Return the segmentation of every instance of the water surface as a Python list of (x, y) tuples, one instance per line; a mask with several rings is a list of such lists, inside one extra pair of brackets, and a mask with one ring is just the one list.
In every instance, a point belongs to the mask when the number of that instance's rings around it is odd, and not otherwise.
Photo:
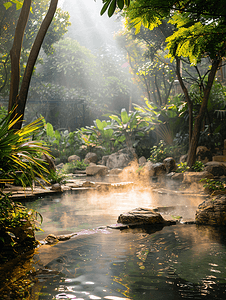
[[(224, 231), (209, 227), (198, 227), (194, 225), (176, 225), (163, 227), (139, 229), (113, 230), (104, 228), (104, 225), (115, 224), (119, 213), (138, 207), (144, 207), (151, 208), (168, 202), (173, 205), (177, 204), (181, 207), (190, 215), (194, 214), (193, 204), (184, 200), (156, 198), (148, 191), (129, 191), (131, 192), (108, 194), (64, 194), (62, 198), (58, 197), (41, 199), (31, 204), (44, 216), (44, 222), (42, 226), (44, 233), (38, 233), (37, 237), (41, 239), (49, 233), (61, 234), (75, 232), (79, 234), (66, 242), (60, 242), (53, 246), (41, 246), (34, 257), (35, 267), (54, 271), (47, 274), (41, 273), (37, 276), (38, 280), (33, 289), (33, 299), (110, 299), (114, 300), (127, 299), (165, 299), (169, 300), (186, 299), (226, 299), (226, 237)], [(181, 208), (177, 211), (172, 211), (171, 214), (177, 214)]]

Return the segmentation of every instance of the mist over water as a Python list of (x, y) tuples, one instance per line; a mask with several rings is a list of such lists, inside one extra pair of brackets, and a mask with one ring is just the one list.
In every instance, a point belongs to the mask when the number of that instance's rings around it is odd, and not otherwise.
[(51, 230), (55, 234), (77, 231), (78, 235), (65, 242), (60, 242), (54, 246), (41, 246), (35, 254), (35, 266), (60, 272), (60, 275), (40, 276), (39, 281), (40, 299), (90, 299), (131, 300), (140, 299), (144, 300), (157, 299), (177, 300), (188, 299), (203, 299), (212, 300), (216, 295), (219, 300), (225, 299), (226, 275), (225, 263), (226, 243), (226, 236), (219, 229), (190, 225), (176, 225), (157, 228), (115, 230), (107, 229), (102, 226), (115, 223), (119, 214), (139, 206), (151, 208), (158, 204), (164, 205), (167, 196), (162, 195), (158, 197), (149, 191), (131, 189), (127, 191), (116, 193), (85, 193), (81, 194), (69, 193), (60, 198), (55, 197), (47, 199), (37, 200), (40, 204), (39, 210), (44, 216), (43, 228), (46, 235)]

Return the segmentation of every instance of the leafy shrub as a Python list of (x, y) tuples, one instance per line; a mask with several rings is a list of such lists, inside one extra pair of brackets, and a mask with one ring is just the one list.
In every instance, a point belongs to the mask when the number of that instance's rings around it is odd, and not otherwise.
[[(24, 252), (35, 248), (37, 244), (34, 235), (34, 231), (40, 229), (39, 226), (42, 221), (42, 216), (33, 210), (29, 210), (25, 207), (19, 203), (15, 203), (9, 199), (9, 194), (4, 193), (0, 191), (0, 200), (1, 204), (0, 209), (0, 260), (1, 262), (15, 257), (19, 254)], [(38, 217), (40, 217), (40, 221), (38, 223)]]
[(156, 145), (151, 148), (150, 153), (151, 154), (149, 158), (147, 159), (154, 163), (161, 162), (166, 158), (169, 157), (173, 157), (176, 161), (181, 155), (181, 150), (179, 146), (177, 145), (166, 145), (162, 139), (156, 147)]
[(63, 168), (62, 171), (62, 172), (66, 174), (70, 173), (74, 173), (77, 170), (85, 170), (88, 165), (89, 164), (84, 163), (84, 160), (80, 161), (73, 161), (69, 163), (66, 163)]
[(151, 148), (150, 152), (151, 154), (149, 158), (147, 159), (154, 163), (160, 162), (164, 160), (167, 156), (167, 152), (168, 153), (165, 147), (165, 145), (163, 141), (161, 140), (157, 146), (156, 145)]
[(182, 162), (177, 165), (177, 169), (176, 172), (179, 173), (183, 173), (188, 170), (190, 169), (188, 165), (187, 167), (187, 162)]
[(192, 167), (192, 171), (193, 170), (196, 172), (200, 172), (204, 170), (204, 164), (200, 161), (196, 161)]
[(203, 179), (201, 179), (200, 182), (205, 182), (205, 184), (203, 186), (205, 189), (211, 193), (215, 191), (226, 191), (224, 184), (220, 181), (217, 181), (213, 179), (209, 179), (205, 178)]
[(0, 180), (10, 179), (14, 181), (23, 185), (24, 186), (28, 185), (32, 186), (32, 181), (37, 179), (37, 177), (42, 178), (44, 181), (43, 172), (48, 172), (43, 164), (43, 160), (41, 158), (41, 154), (48, 154), (48, 150), (41, 142), (33, 141), (31, 139), (31, 135), (38, 131), (42, 124), (41, 118), (23, 127), (19, 130), (14, 130), (13, 125), (21, 118), (10, 120), (12, 112), (10, 112), (0, 123)]
[(49, 174), (47, 174), (47, 178), (48, 180), (51, 184), (60, 183), (65, 183), (65, 178), (67, 177), (63, 174), (62, 174), (58, 171), (50, 170)]

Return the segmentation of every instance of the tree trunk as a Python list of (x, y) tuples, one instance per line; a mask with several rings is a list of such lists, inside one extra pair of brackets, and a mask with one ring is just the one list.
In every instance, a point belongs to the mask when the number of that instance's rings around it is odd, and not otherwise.
[(181, 76), (180, 67), (180, 60), (177, 56), (176, 58), (176, 72), (179, 82), (184, 94), (185, 98), (186, 101), (188, 105), (189, 115), (189, 145), (190, 145), (192, 137), (193, 127), (193, 103), (190, 98), (188, 91), (185, 85)]
[(8, 111), (11, 111), (13, 107), (17, 105), (17, 98), (19, 89), (20, 75), (20, 58), (22, 45), (24, 34), (25, 29), (26, 27), (29, 15), (31, 3), (31, 0), (24, 0), (24, 3), (16, 26), (14, 40), (12, 48), (10, 52), (11, 62), (11, 74), (10, 91), (9, 100)]
[(188, 156), (187, 161), (188, 166), (191, 167), (195, 163), (196, 157), (196, 151), (199, 139), (201, 126), (203, 118), (206, 112), (207, 108), (208, 101), (210, 93), (215, 77), (218, 67), (221, 61), (220, 59), (215, 59), (212, 64), (212, 65), (208, 78), (207, 84), (204, 89), (204, 94), (201, 106), (198, 114), (196, 118), (195, 119), (194, 129), (193, 130), (191, 142), (189, 146)]
[[(11, 105), (11, 109), (14, 104), (18, 105), (17, 106), (15, 112), (18, 116), (22, 116), (22, 120), (23, 120), (26, 103), (29, 87), (32, 74), (33, 70), (45, 36), (54, 16), (55, 12), (57, 8), (58, 0), (51, 0), (50, 6), (48, 11), (44, 19), (38, 32), (30, 53), (27, 63), (22, 82), (19, 94), (16, 98), (12, 98)], [(17, 122), (14, 128), (16, 129), (20, 129), (22, 125), (22, 122)], [(25, 5), (26, 0), (25, 0), (24, 3)], [(22, 14), (22, 10), (21, 12), (20, 16)], [(16, 34), (15, 37), (16, 39)], [(18, 92), (18, 87), (17, 90)], [(15, 97), (15, 93), (14, 96)]]

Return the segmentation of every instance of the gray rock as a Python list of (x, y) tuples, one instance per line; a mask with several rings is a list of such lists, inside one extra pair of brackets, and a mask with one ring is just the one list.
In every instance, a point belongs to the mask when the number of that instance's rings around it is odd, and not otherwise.
[(140, 166), (144, 166), (147, 161), (147, 159), (143, 156), (139, 158), (138, 162)]
[(102, 165), (106, 166), (109, 155), (105, 155), (107, 156), (103, 156), (101, 160), (101, 161), (98, 162), (98, 165)]
[(116, 169), (112, 169), (109, 171), (109, 175), (116, 175), (120, 174), (123, 170), (119, 168), (114, 168)]
[(145, 174), (150, 177), (154, 176), (155, 173), (153, 165), (154, 165), (151, 161), (147, 161), (144, 166), (144, 174)]
[(196, 156), (198, 161), (201, 161), (205, 163), (205, 162), (213, 160), (212, 159), (212, 154), (211, 152), (207, 147), (203, 146), (198, 146), (196, 150)]
[(183, 175), (183, 183), (188, 183), (199, 182), (201, 179), (206, 178), (210, 179), (214, 178), (213, 174), (212, 174), (207, 171), (203, 171), (201, 172), (184, 172)]
[(139, 224), (163, 224), (166, 222), (165, 221), (160, 214), (151, 209), (136, 208), (136, 209), (126, 213), (120, 214), (117, 221), (118, 223), (127, 224), (134, 224), (132, 223)]
[(165, 164), (166, 173), (169, 173), (176, 170), (177, 167), (176, 164), (175, 160), (171, 157), (167, 157), (169, 158), (165, 158), (163, 161), (164, 166)]
[(100, 176), (104, 176), (108, 174), (108, 168), (106, 166), (100, 165), (91, 164), (91, 165), (86, 168), (86, 175), (91, 176), (99, 175)]
[(226, 195), (218, 195), (218, 196), (206, 200), (198, 206), (198, 208), (196, 212), (196, 224), (211, 225), (215, 226), (226, 225)]
[(62, 192), (62, 189), (60, 184), (58, 183), (56, 183), (51, 186), (51, 190), (53, 190), (57, 192)]
[(86, 154), (84, 162), (85, 161), (95, 163), (97, 162), (98, 158), (96, 153), (90, 152)]
[(164, 164), (165, 163), (155, 163), (154, 165), (153, 163), (154, 172), (154, 176), (160, 176), (165, 174), (166, 172), (166, 168)]
[(210, 161), (205, 164), (204, 171), (206, 171), (214, 175), (215, 176), (219, 176), (226, 175), (226, 165), (223, 163), (222, 162)]
[(183, 181), (184, 177), (184, 173), (174, 173), (171, 177), (172, 180), (177, 180), (180, 181), (178, 180)]
[(137, 161), (137, 156), (134, 149), (133, 148), (129, 148), (120, 150), (117, 152), (110, 155), (109, 155), (107, 160), (106, 165), (109, 169), (118, 168), (123, 168), (128, 166), (131, 162), (135, 160)]
[(81, 160), (79, 156), (75, 155), (72, 155), (68, 157), (68, 162), (76, 161), (80, 161)]
[(65, 166), (63, 165), (65, 164), (61, 163), (57, 165), (56, 164), (56, 169), (61, 169)]

